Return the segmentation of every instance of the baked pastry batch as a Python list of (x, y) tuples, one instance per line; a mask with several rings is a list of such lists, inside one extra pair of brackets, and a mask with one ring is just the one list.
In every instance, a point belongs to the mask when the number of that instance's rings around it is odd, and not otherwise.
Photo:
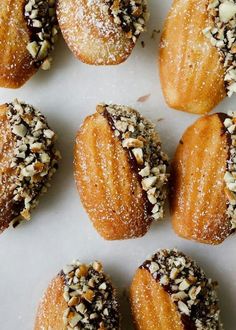
[[(168, 158), (164, 151), (154, 124), (128, 105), (97, 104), (96, 112), (85, 119), (77, 134), (74, 149), (74, 176), (81, 200), (95, 228), (104, 239), (113, 240), (141, 237), (148, 231), (152, 222), (161, 220), (164, 216), (165, 203), (170, 185), (170, 204), (174, 231), (181, 237), (209, 244), (220, 244), (236, 230), (236, 113), (218, 113), (203, 116), (187, 129), (180, 141), (170, 168)], [(2, 0), (0, 4), (0, 87), (19, 88), (40, 68), (46, 70), (50, 68), (52, 59), (51, 55), (60, 29), (65, 40), (74, 55), (83, 62), (96, 65), (112, 65), (121, 63), (129, 57), (140, 35), (145, 29), (149, 15), (146, 0), (22, 0), (16, 1)], [(175, 0), (167, 17), (161, 39), (159, 61), (160, 76), (164, 96), (169, 107), (198, 114), (205, 114), (213, 109), (223, 98), (236, 92), (236, 2), (232, 0)], [(189, 329), (216, 330), (220, 328), (219, 307), (214, 283), (195, 262), (177, 250), (160, 250), (138, 268), (134, 276), (130, 291), (130, 299), (135, 327), (140, 330), (155, 329)], [(29, 220), (33, 208), (37, 205), (40, 194), (47, 190), (51, 178), (56, 171), (60, 155), (55, 145), (56, 135), (48, 125), (45, 117), (31, 105), (16, 100), (0, 107), (0, 167), (1, 181), (0, 192), (1, 200), (0, 231), (5, 230), (11, 223), (15, 227), (22, 219)], [(110, 278), (104, 273), (102, 265), (96, 261), (89, 265), (75, 261), (65, 267), (51, 282), (39, 306), (34, 330), (65, 329), (120, 329), (120, 316), (118, 298)], [(181, 31), (176, 39), (176, 30)]]
[[(175, 250), (160, 250), (149, 259), (144, 262), (135, 273), (130, 290), (130, 300), (135, 328), (142, 330), (153, 329), (159, 329), (163, 330), (172, 329), (180, 330), (191, 329), (218, 330), (221, 326), (218, 300), (215, 288), (216, 283), (209, 279), (204, 272), (197, 264), (184, 254)], [(68, 265), (53, 279), (45, 293), (38, 308), (34, 330), (49, 329), (88, 329), (93, 330), (120, 329), (120, 318), (119, 305), (116, 293), (111, 281), (104, 272), (101, 264), (96, 261), (90, 264), (82, 264), (77, 260)]]

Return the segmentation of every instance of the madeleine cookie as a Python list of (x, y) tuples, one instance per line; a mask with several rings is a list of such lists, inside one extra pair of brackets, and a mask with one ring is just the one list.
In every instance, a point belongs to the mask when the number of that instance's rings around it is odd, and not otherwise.
[(15, 1), (5, 0), (1, 0), (0, 5), (0, 87), (17, 88), (21, 86), (36, 72), (38, 68), (49, 69), (51, 60), (50, 53), (53, 50), (58, 31), (55, 9), (56, 0), (19, 0)]
[(146, 22), (148, 18), (147, 5), (147, 0), (97, 0), (93, 1), (85, 0), (58, 0), (57, 14), (60, 27), (66, 42), (75, 56), (82, 61), (89, 64), (102, 65), (109, 65), (118, 64), (126, 60), (132, 51), (141, 32), (145, 31)]
[(49, 127), (44, 116), (38, 111), (31, 106), (16, 100), (14, 102), (0, 106), (0, 208), (1, 212), (0, 219), (0, 233), (4, 230), (13, 222), (14, 227), (21, 219), (30, 220), (30, 215), (31, 209), (37, 205), (39, 195), (47, 190), (48, 182), (57, 169), (58, 160), (60, 156), (58, 151), (54, 148), (55, 140), (55, 134)]
[(171, 205), (173, 221), (173, 227), (177, 234), (185, 238), (194, 240), (210, 244), (219, 244), (231, 234), (236, 229), (236, 131), (235, 127), (236, 117), (233, 113), (228, 115), (221, 113), (208, 116), (202, 117), (186, 130), (180, 142), (174, 157), (172, 168), (172, 177), (171, 184), (172, 188), (171, 199)]
[(137, 330), (188, 330), (192, 329), (217, 330), (220, 328), (218, 299), (215, 289), (216, 284), (206, 276), (202, 269), (193, 261), (182, 253), (174, 249), (175, 250), (161, 250), (143, 263), (136, 272), (132, 282), (130, 292), (132, 312), (135, 325)]
[[(175, 0), (170, 11), (165, 23), (160, 46), (160, 75), (163, 92), (167, 103), (171, 107), (176, 109), (199, 114), (206, 113), (212, 110), (227, 94), (231, 95), (231, 90), (236, 90), (236, 85), (232, 82), (236, 80), (235, 70), (236, 60), (235, 44), (233, 35), (236, 26), (235, 13), (228, 22), (223, 24), (224, 20), (219, 13), (219, 7), (225, 6), (229, 1), (221, 0), (201, 0), (197, 1), (193, 0)], [(235, 9), (236, 5), (231, 3)]]
[(51, 282), (39, 306), (34, 329), (37, 330), (48, 329), (58, 330), (71, 329), (108, 330), (116, 330), (120, 329), (120, 321), (119, 308), (115, 291), (110, 280), (103, 271), (102, 266), (98, 261), (88, 265), (76, 261), (71, 264), (66, 266)]
[(158, 135), (152, 123), (144, 118), (136, 111), (125, 106), (117, 105), (98, 105), (96, 114), (86, 118), (77, 135), (74, 156), (74, 164), (75, 178), (82, 202), (99, 234), (109, 240), (122, 239), (140, 237), (146, 233), (153, 219), (158, 220), (163, 217), (163, 209), (166, 196), (166, 185), (168, 176), (166, 172), (167, 166), (167, 156), (163, 153)]

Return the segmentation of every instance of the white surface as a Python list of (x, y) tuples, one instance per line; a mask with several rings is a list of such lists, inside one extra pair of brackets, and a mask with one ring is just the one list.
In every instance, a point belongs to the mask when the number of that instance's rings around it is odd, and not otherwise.
[[(75, 59), (61, 39), (56, 50), (52, 72), (40, 72), (22, 88), (16, 91), (0, 89), (1, 104), (17, 97), (36, 106), (47, 115), (49, 123), (58, 133), (60, 147), (63, 157), (58, 173), (54, 179), (52, 187), (42, 199), (40, 204), (33, 214), (32, 222), (4, 232), (0, 237), (0, 330), (29, 330), (33, 328), (36, 309), (40, 299), (49, 282), (65, 264), (75, 258), (87, 261), (97, 259), (103, 261), (105, 269), (112, 277), (115, 284), (121, 291), (128, 286), (136, 269), (148, 256), (160, 248), (170, 248), (177, 247), (196, 259), (208, 274), (220, 283), (219, 295), (221, 300), (222, 316), (226, 330), (236, 330), (236, 316), (235, 310), (236, 302), (236, 257), (235, 237), (228, 238), (222, 245), (216, 247), (206, 246), (178, 238), (173, 232), (168, 217), (161, 223), (154, 224), (146, 236), (140, 239), (124, 241), (106, 242), (96, 233), (81, 205), (74, 183), (72, 168), (72, 154), (75, 134), (85, 116), (95, 111), (96, 104), (101, 101), (125, 104), (135, 107), (152, 120), (163, 118), (157, 125), (165, 149), (171, 158), (184, 129), (198, 117), (196, 116), (168, 109), (162, 95), (156, 67), (156, 55), (159, 35), (156, 40), (150, 39), (153, 29), (160, 29), (171, 2), (160, 0), (150, 0), (151, 16), (147, 33), (139, 39), (139, 43), (126, 63), (115, 67), (94, 67), (83, 64)], [(132, 329), (127, 299), (122, 296), (123, 330)], [(217, 110), (232, 109), (235, 98), (225, 100)], [(150, 98), (144, 103), (137, 103), (138, 97), (151, 93)], [(140, 46), (141, 40), (145, 40), (145, 49)]]

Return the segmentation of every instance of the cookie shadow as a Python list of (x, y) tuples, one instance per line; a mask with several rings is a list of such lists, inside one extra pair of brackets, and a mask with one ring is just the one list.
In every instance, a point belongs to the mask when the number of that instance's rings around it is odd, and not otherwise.
[(31, 86), (33, 90), (33, 88), (37, 88), (41, 85), (48, 85), (54, 80), (57, 73), (61, 71), (62, 73), (62, 69), (67, 67), (73, 58), (73, 56), (63, 38), (61, 34), (60, 34), (54, 50), (52, 53), (52, 59), (53, 57), (52, 65), (50, 69), (45, 71), (41, 69), (39, 69), (37, 73), (35, 75), (30, 81)]
[(58, 204), (64, 197), (71, 188), (71, 185), (74, 184), (73, 169), (73, 149), (74, 145), (75, 133), (71, 128), (69, 121), (67, 122), (63, 121), (53, 112), (50, 116), (49, 122), (53, 122), (53, 128), (56, 132), (58, 136), (57, 147), (61, 154), (62, 158), (59, 162), (59, 168), (58, 170), (50, 182), (51, 186), (48, 190), (46, 194), (42, 195), (40, 199), (40, 204), (38, 208), (34, 211), (35, 215), (39, 215), (35, 217), (36, 221), (42, 221), (41, 217), (40, 217), (38, 212), (57, 209)]

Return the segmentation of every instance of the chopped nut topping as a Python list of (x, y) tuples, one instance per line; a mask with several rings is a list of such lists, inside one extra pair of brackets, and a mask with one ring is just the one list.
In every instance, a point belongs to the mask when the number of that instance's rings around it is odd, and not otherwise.
[[(132, 138), (128, 138), (124, 140), (123, 141), (122, 143), (123, 147), (128, 148), (143, 148), (144, 143), (141, 140)], [(128, 126), (127, 127), (128, 129)]]
[(190, 285), (189, 281), (185, 279), (180, 283), (179, 288), (179, 290), (184, 291), (188, 289)]
[[(30, 220), (30, 210), (36, 206), (38, 202), (38, 196), (46, 190), (48, 186), (48, 182), (57, 169), (60, 156), (59, 152), (54, 148), (55, 140), (54, 132), (52, 138), (45, 137), (43, 133), (43, 128), (49, 130), (45, 117), (31, 106), (16, 100), (12, 103), (8, 104), (8, 109), (7, 116), (15, 145), (13, 153), (13, 159), (9, 167), (15, 171), (15, 175), (12, 182), (13, 198), (17, 210), (16, 218), (20, 215), (26, 220)], [(39, 121), (42, 128), (37, 130), (37, 137), (35, 134), (35, 128), (38, 124)]]
[(178, 307), (180, 311), (181, 312), (186, 315), (190, 316), (190, 312), (188, 306), (184, 303), (182, 301), (178, 301)]
[(227, 212), (227, 214), (231, 222), (232, 226), (232, 230), (236, 230), (236, 127), (234, 123), (236, 117), (236, 113), (232, 112), (228, 114), (228, 119), (227, 117), (224, 121), (224, 125), (227, 133), (229, 134), (231, 142), (231, 145), (229, 149), (229, 158), (227, 162), (227, 168), (224, 176), (224, 180), (226, 185), (225, 192), (228, 199)]
[(187, 297), (188, 299), (188, 296), (185, 292), (181, 291), (178, 292), (173, 294), (172, 295), (171, 297), (173, 301), (177, 301), (181, 300), (181, 301), (186, 299)]
[[(219, 316), (219, 309), (217, 295), (215, 289), (215, 285), (212, 280), (207, 278), (203, 271), (198, 267), (196, 263), (182, 253), (175, 250), (160, 250), (143, 264), (140, 268), (148, 269), (154, 279), (158, 281), (169, 294), (172, 300), (176, 305), (182, 316), (186, 319), (188, 324), (192, 323), (192, 326), (198, 330), (218, 330), (220, 325)], [(194, 284), (192, 281), (194, 278)]]
[(153, 219), (158, 220), (163, 217), (163, 210), (166, 197), (166, 186), (168, 179), (167, 169), (168, 163), (167, 155), (161, 150), (161, 145), (159, 137), (154, 128), (154, 125), (149, 121), (144, 118), (136, 111), (128, 107), (117, 105), (104, 105), (100, 104), (98, 107), (99, 113), (103, 114), (108, 117), (108, 121), (112, 128), (116, 137), (121, 140), (123, 148), (128, 150), (127, 151), (132, 162), (134, 160), (137, 167), (137, 173), (139, 176), (141, 185), (145, 194), (147, 201), (150, 206), (150, 209), (148, 213)]
[(132, 150), (132, 154), (133, 154), (136, 160), (138, 165), (142, 165), (144, 161), (143, 156), (143, 150), (140, 148), (133, 148)]
[(73, 263), (64, 267), (62, 273), (65, 279), (64, 293), (63, 296), (67, 304), (67, 308), (63, 314), (63, 321), (67, 329), (86, 329), (90, 330), (105, 329), (118, 330), (120, 321), (119, 319), (118, 304), (115, 296), (115, 292), (110, 281), (103, 272), (102, 266), (98, 261), (88, 265), (83, 264), (78, 261), (74, 261)]
[(149, 17), (147, 6), (147, 0), (109, 0), (105, 0), (105, 2), (108, 7), (110, 12), (114, 19), (114, 23), (121, 26), (123, 30), (126, 34), (128, 38), (132, 39), (134, 43), (135, 43), (139, 35), (144, 31), (146, 27), (146, 23)]
[(27, 47), (32, 59), (36, 66), (40, 66), (44, 70), (50, 69), (51, 63), (51, 58), (49, 55), (54, 48), (55, 41), (56, 41), (59, 30), (56, 17), (56, 0), (27, 0), (24, 10), (24, 14), (27, 21), (28, 26), (32, 32), (31, 35), (31, 40)]
[(176, 278), (179, 273), (179, 269), (178, 268), (174, 268), (171, 270), (170, 277), (172, 280), (176, 279)]
[(156, 182), (158, 178), (155, 176), (150, 176), (142, 180), (142, 186), (145, 191), (147, 191), (156, 184)]
[(94, 293), (93, 290), (88, 289), (82, 296), (82, 298), (83, 298), (89, 302), (91, 303), (92, 302), (94, 297)]
[(151, 273), (154, 273), (159, 270), (159, 265), (157, 263), (153, 262), (151, 262), (149, 269)]
[(68, 306), (70, 307), (75, 306), (77, 305), (79, 301), (79, 297), (73, 296), (68, 302)]
[(202, 31), (210, 41), (218, 50), (224, 65), (225, 73), (224, 79), (225, 85), (226, 90), (229, 97), (236, 91), (236, 36), (235, 32), (236, 28), (236, 5), (235, 0), (210, 0), (208, 7), (208, 12), (213, 21), (213, 26), (207, 27)]

